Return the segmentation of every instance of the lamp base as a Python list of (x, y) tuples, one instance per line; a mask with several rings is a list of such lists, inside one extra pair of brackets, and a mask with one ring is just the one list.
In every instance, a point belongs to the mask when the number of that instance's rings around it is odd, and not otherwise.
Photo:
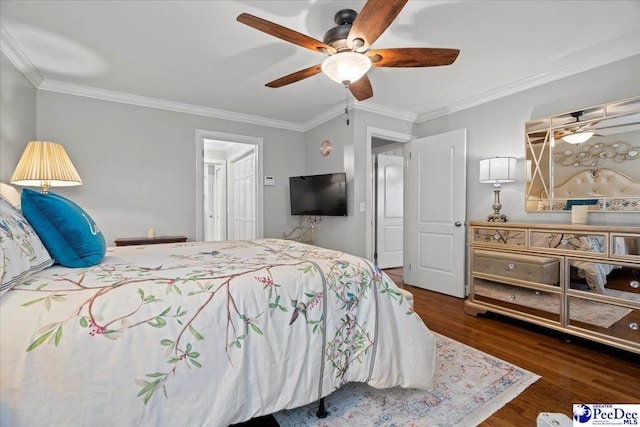
[(502, 206), (500, 202), (500, 193), (501, 183), (495, 183), (493, 187), (494, 187), (494, 203), (492, 207), (494, 211), (493, 213), (488, 215), (487, 221), (492, 222), (507, 222), (507, 218), (505, 214), (500, 214), (500, 210)]
[(487, 220), (489, 222), (507, 222), (507, 218), (505, 214), (495, 213), (493, 213), (488, 215)]

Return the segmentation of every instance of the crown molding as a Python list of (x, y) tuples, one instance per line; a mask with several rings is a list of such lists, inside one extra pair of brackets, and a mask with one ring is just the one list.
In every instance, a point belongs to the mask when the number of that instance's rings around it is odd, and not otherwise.
[(382, 105), (378, 104), (369, 103), (365, 103), (356, 101), (354, 107), (356, 109), (369, 112), (374, 113), (396, 119), (401, 120), (408, 121), (413, 123), (416, 119), (418, 114), (413, 112), (406, 111)]
[(297, 123), (275, 120), (262, 117), (206, 107), (148, 97), (121, 92), (95, 88), (72, 84), (53, 80), (45, 79), (37, 89), (48, 91), (109, 101), (176, 112), (190, 114), (251, 124), (301, 132), (304, 131), (303, 127)]
[(0, 51), (5, 54), (12, 63), (29, 81), (37, 90), (43, 81), (43, 77), (12, 38), (2, 25), (0, 25)]
[[(305, 132), (344, 113), (344, 105), (337, 105), (326, 112), (302, 124), (239, 113), (196, 105), (188, 104), (126, 93), (77, 85), (54, 80), (44, 79), (37, 89), (53, 92), (61, 93), (114, 102), (152, 108), (226, 120), (230, 120), (245, 123), (300, 132)], [(357, 101), (349, 103), (349, 109), (355, 109), (369, 111), (394, 118), (412, 121), (416, 115), (414, 114), (379, 106), (366, 104)]]
[(436, 109), (417, 113), (415, 123), (421, 123), (473, 107), (535, 87), (567, 77), (623, 59), (640, 54), (640, 30), (624, 36), (591, 48), (598, 53), (578, 59), (549, 71), (516, 81)]
[[(133, 105), (227, 120), (269, 127), (301, 132), (305, 132), (344, 113), (344, 105), (337, 105), (321, 115), (302, 124), (265, 118), (260, 116), (251, 115), (189, 104), (182, 103), (120, 92), (83, 86), (44, 78), (36, 89), (47, 91)], [(390, 108), (369, 104), (364, 104), (358, 101), (349, 103), (349, 109), (356, 109), (364, 111), (368, 111), (398, 119), (413, 121), (417, 115)]]
[[(348, 109), (370, 112), (392, 118), (411, 122), (415, 121), (417, 114), (381, 105), (368, 102), (366, 103), (355, 100), (349, 102)], [(344, 114), (345, 105), (337, 105), (326, 112), (309, 121), (305, 122), (302, 127), (304, 131), (310, 130), (332, 119)]]
[[(330, 120), (339, 116), (344, 113), (345, 108), (344, 104), (340, 104), (331, 108), (324, 113), (306, 122), (301, 126), (304, 132), (308, 131)], [(348, 109), (353, 109), (354, 107), (353, 103), (349, 102), (347, 106)]]

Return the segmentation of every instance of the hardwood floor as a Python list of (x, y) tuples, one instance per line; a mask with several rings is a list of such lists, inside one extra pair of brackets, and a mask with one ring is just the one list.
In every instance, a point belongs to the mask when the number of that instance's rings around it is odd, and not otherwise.
[[(540, 379), (517, 397), (487, 419), (481, 426), (534, 426), (539, 412), (557, 412), (571, 416), (573, 403), (640, 403), (640, 355), (597, 344), (498, 315), (490, 314), (474, 317), (465, 314), (463, 310), (464, 300), (402, 284), (401, 270), (387, 272), (392, 279), (414, 295), (414, 308), (431, 330), (471, 346), (540, 375)], [(270, 416), (244, 423), (242, 427), (278, 426)]]
[(414, 294), (414, 308), (430, 329), (538, 374), (541, 378), (512, 401), (488, 418), (482, 425), (493, 426), (535, 425), (538, 412), (557, 412), (572, 416), (572, 403), (640, 403), (640, 355), (601, 345), (502, 316), (491, 314), (474, 317), (465, 314), (463, 310), (463, 300), (405, 285), (404, 288)]

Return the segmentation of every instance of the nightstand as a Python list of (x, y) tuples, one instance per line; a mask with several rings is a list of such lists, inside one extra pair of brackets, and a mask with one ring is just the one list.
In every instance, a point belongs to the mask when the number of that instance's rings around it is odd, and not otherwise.
[(173, 243), (177, 243), (186, 242), (187, 238), (186, 236), (158, 236), (153, 238), (143, 237), (119, 238), (114, 241), (117, 246), (148, 245), (152, 244)]

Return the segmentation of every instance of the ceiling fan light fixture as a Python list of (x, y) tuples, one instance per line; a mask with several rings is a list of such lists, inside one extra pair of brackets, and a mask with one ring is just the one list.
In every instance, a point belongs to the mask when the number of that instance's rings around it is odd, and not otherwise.
[(562, 137), (563, 141), (564, 141), (570, 144), (580, 144), (585, 142), (593, 136), (595, 132), (589, 131), (587, 132), (582, 132), (570, 134), (566, 135)]
[(322, 72), (335, 82), (342, 84), (347, 84), (355, 82), (365, 75), (371, 67), (371, 60), (363, 54), (347, 51), (349, 52), (340, 52), (334, 55), (327, 57), (322, 63), (321, 68)]

